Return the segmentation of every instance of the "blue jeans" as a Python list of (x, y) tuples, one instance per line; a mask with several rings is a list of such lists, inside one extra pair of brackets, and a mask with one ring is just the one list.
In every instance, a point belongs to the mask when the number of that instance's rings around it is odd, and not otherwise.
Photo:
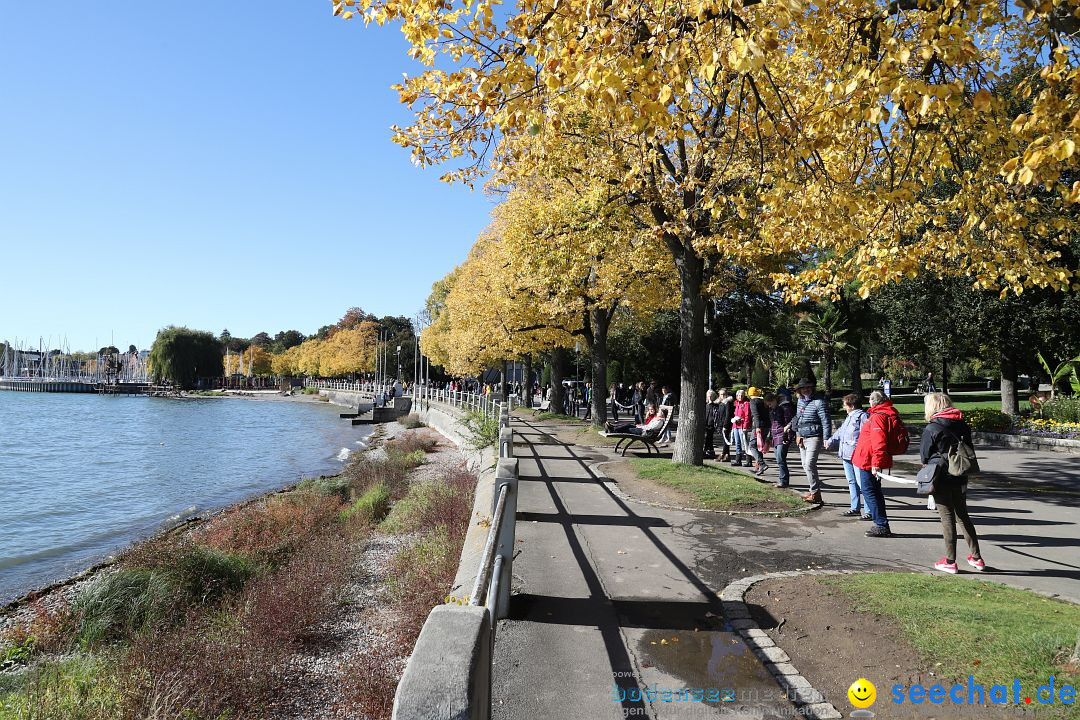
[(743, 435), (741, 430), (734, 427), (731, 431), (732, 444), (737, 455), (740, 455), (744, 453), (743, 440)]
[(888, 529), (889, 524), (885, 506), (884, 496), (881, 487), (881, 481), (874, 476), (870, 471), (859, 468), (855, 468), (858, 474), (864, 501), (868, 512), (872, 516), (875, 526)]
[[(849, 488), (849, 493), (851, 502), (849, 507), (853, 511), (859, 511), (859, 500), (861, 493), (857, 471), (850, 460), (842, 460)], [(863, 503), (865, 509), (866, 501), (864, 498)]]
[(787, 456), (790, 445), (782, 442), (774, 447), (774, 456), (778, 471), (778, 478), (777, 485), (785, 487), (789, 485), (790, 479), (790, 473), (787, 466)]

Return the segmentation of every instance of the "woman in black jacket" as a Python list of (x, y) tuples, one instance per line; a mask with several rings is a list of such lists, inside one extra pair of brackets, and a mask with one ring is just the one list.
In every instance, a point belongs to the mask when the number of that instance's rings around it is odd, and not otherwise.
[(731, 430), (731, 423), (733, 412), (733, 398), (725, 387), (719, 390), (717, 403), (718, 407), (716, 419), (716, 427), (721, 436), (722, 449), (722, 453), (719, 459), (722, 462), (730, 461), (730, 446), (727, 433)]
[(946, 550), (946, 556), (934, 564), (935, 569), (952, 574), (958, 573), (956, 561), (956, 520), (960, 522), (969, 548), (968, 563), (975, 571), (982, 571), (986, 567), (980, 553), (977, 533), (968, 512), (966, 501), (967, 477), (950, 475), (948, 471), (948, 459), (950, 452), (956, 450), (961, 442), (972, 445), (971, 428), (964, 422), (962, 412), (954, 407), (949, 397), (943, 393), (928, 393), (924, 400), (924, 413), (928, 424), (921, 436), (920, 455), (923, 464), (940, 463), (942, 467), (934, 484), (935, 488), (933, 495), (941, 519)]

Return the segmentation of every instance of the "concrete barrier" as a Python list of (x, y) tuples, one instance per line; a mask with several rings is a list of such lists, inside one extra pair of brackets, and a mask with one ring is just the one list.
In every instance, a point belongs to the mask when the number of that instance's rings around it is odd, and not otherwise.
[(487, 610), (482, 607), (443, 605), (433, 609), (425, 623), (397, 688), (392, 717), (396, 720), (489, 720), (491, 704), (491, 626)]

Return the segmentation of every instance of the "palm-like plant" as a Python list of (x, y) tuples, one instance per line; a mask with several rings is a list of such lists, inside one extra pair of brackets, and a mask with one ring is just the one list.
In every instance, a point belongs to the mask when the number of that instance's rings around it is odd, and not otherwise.
[(747, 385), (751, 384), (753, 368), (757, 360), (767, 354), (772, 346), (772, 339), (761, 333), (749, 330), (743, 330), (732, 337), (725, 355), (730, 362), (742, 367), (745, 371)]
[(775, 382), (778, 387), (786, 387), (792, 384), (796, 378), (802, 365), (802, 360), (798, 353), (789, 351), (787, 352), (779, 352), (775, 354), (772, 366)]
[(1049, 364), (1041, 353), (1037, 351), (1037, 358), (1045, 372), (1050, 377), (1051, 383), (1051, 400), (1055, 397), (1057, 384), (1062, 380), (1068, 377), (1072, 386), (1074, 393), (1080, 394), (1080, 377), (1078, 377), (1076, 367), (1080, 360), (1080, 355), (1074, 358), (1060, 362), (1055, 369), (1051, 369)]
[(841, 327), (841, 316), (834, 307), (829, 304), (819, 313), (807, 316), (800, 321), (798, 328), (800, 340), (807, 351), (819, 355), (825, 367), (824, 382), (826, 395), (831, 395), (832, 387), (832, 372), (837, 355), (850, 347), (849, 343), (844, 339), (848, 329)]

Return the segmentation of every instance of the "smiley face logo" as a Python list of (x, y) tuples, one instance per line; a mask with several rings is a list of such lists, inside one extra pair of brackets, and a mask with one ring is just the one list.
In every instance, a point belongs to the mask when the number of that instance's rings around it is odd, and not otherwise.
[(864, 678), (860, 678), (851, 685), (848, 690), (848, 697), (851, 703), (854, 707), (864, 709), (870, 707), (876, 701), (876, 689), (874, 685)]

